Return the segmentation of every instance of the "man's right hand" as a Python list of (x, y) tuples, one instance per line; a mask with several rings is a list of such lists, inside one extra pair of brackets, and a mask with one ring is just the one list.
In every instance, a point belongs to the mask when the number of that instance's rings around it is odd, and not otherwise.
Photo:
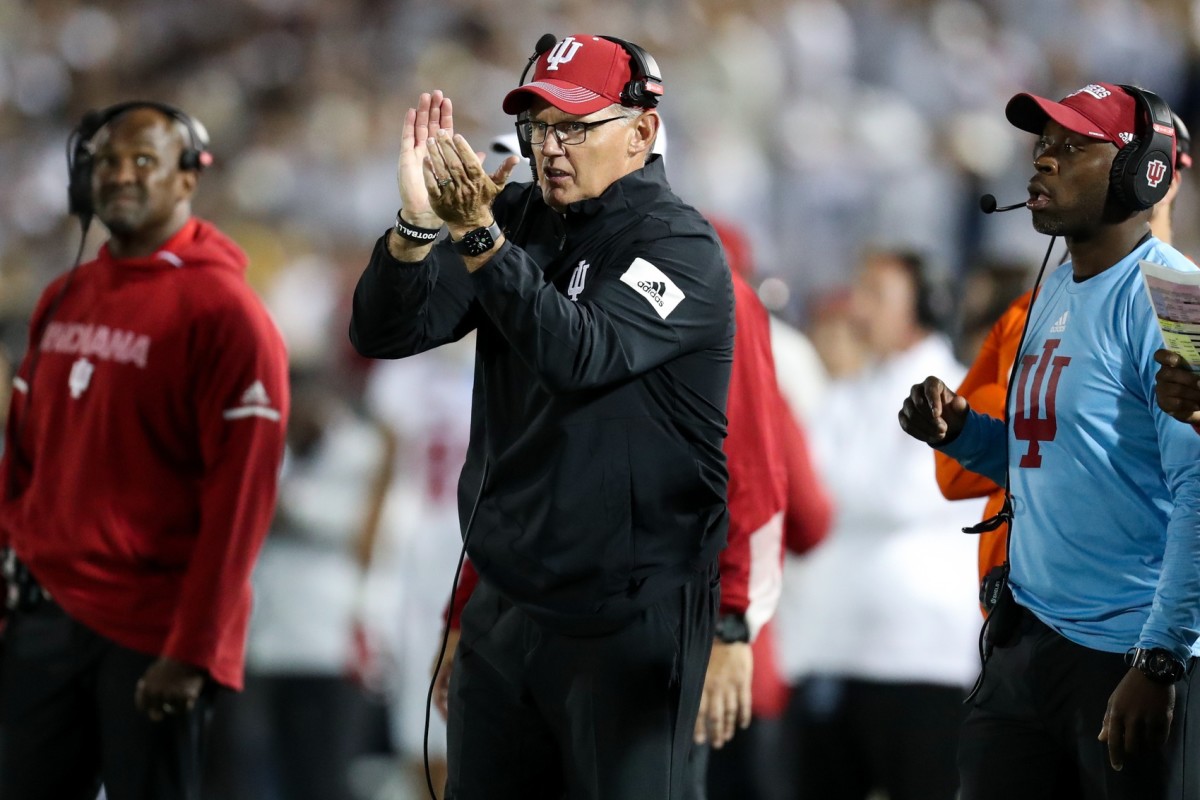
[(700, 744), (710, 743), (712, 747), (719, 749), (732, 739), (738, 728), (745, 729), (750, 725), (752, 714), (752, 694), (753, 652), (750, 644), (743, 642), (726, 643), (716, 640), (713, 645), (706, 673), (701, 702), (694, 732), (694, 743)]
[(900, 426), (910, 436), (934, 446), (946, 444), (958, 436), (967, 418), (969, 406), (965, 398), (953, 392), (938, 378), (930, 376), (924, 382), (913, 386), (898, 415)]
[(431, 673), (437, 670), (434, 681), (433, 701), (436, 708), (444, 721), (448, 719), (448, 704), (450, 676), (461, 634), (460, 629), (451, 628), (448, 635), (445, 652), (440, 669), (438, 669), (437, 655), (431, 667)]
[(397, 168), (397, 182), (405, 220), (411, 224), (421, 227), (434, 228), (440, 227), (441, 221), (433, 211), (423, 175), (423, 163), (428, 155), (427, 140), (443, 128), (453, 135), (452, 101), (439, 90), (429, 93), (422, 93), (419, 98), (418, 106), (407, 110), (402, 128), (400, 153)]

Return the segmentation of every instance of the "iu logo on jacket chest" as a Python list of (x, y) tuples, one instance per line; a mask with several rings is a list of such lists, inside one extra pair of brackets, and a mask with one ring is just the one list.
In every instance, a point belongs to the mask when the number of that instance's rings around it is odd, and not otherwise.
[(576, 302), (579, 296), (585, 288), (587, 272), (590, 265), (586, 260), (581, 260), (572, 273), (567, 291), (570, 300)]
[(1013, 430), (1015, 438), (1029, 443), (1029, 448), (1018, 463), (1021, 468), (1040, 468), (1042, 460), (1039, 444), (1055, 440), (1057, 430), (1056, 407), (1056, 394), (1062, 371), (1072, 360), (1066, 356), (1055, 356), (1054, 352), (1061, 343), (1061, 339), (1046, 339), (1041, 355), (1028, 354), (1022, 357), (1013, 423)]

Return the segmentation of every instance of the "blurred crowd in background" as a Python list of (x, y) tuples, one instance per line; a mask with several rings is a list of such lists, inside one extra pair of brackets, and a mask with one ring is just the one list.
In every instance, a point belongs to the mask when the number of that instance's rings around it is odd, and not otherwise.
[[(33, 302), (50, 279), (70, 267), (79, 244), (78, 223), (67, 216), (65, 141), (86, 110), (126, 100), (151, 99), (175, 104), (205, 123), (216, 163), (202, 178), (194, 208), (229, 233), (251, 256), (250, 278), (283, 329), (295, 366), (329, 395), (319, 423), (336, 431), (346, 407), (370, 414), (383, 433), (343, 425), (346, 435), (395, 455), (376, 520), (356, 519), (322, 545), (340, 554), (310, 574), (355, 585), (328, 602), (342, 606), (343, 652), (319, 654), (306, 668), (350, 675), (376, 706), (355, 716), (359, 750), (382, 749), (419, 761), (428, 670), (459, 547), (452, 491), (466, 442), (471, 346), (380, 366), (352, 356), (346, 337), (349, 297), (375, 239), (389, 227), (396, 210), (395, 166), (402, 115), (422, 91), (440, 87), (453, 99), (455, 128), (480, 150), (513, 125), (499, 107), (543, 33), (606, 32), (648, 48), (663, 71), (668, 179), (685, 200), (740, 232), (761, 298), (780, 320), (807, 332), (833, 377), (852, 375), (872, 356), (857, 340), (848, 297), (856, 269), (868, 248), (920, 252), (940, 289), (933, 298), (963, 364), (1008, 301), (1027, 288), (1046, 247), (1023, 211), (986, 217), (977, 208), (980, 193), (993, 193), (1002, 205), (1026, 200), (1032, 140), (1004, 120), (1004, 104), (1019, 90), (1057, 97), (1095, 80), (1140, 84), (1163, 96), (1195, 132), (1200, 126), (1200, 3), (1180, 0), (652, 0), (604, 3), (554, 0), (114, 0), (93, 4), (71, 0), (0, 0), (0, 262), (0, 352), (19, 358)], [(363, 497), (333, 493), (322, 509), (299, 486), (279, 528), (292, 537), (340, 503), (363, 514)], [(264, 601), (248, 664), (271, 675), (296, 640), (262, 632), (262, 618), (297, 619)], [(1176, 206), (1176, 245), (1186, 254), (1200, 253), (1200, 194), (1186, 185)], [(279, 603), (311, 590), (286, 577), (264, 600)], [(287, 558), (279, 539), (269, 544), (261, 583)], [(384, 475), (379, 464), (348, 462), (360, 482)], [(105, 234), (93, 228), (83, 250), (90, 257)], [(780, 374), (785, 385), (809, 378)]]
[[(337, 308), (371, 238), (386, 227), (395, 209), (394, 167), (401, 116), (422, 89), (442, 88), (454, 101), (456, 126), (479, 150), (513, 123), (498, 107), (541, 34), (602, 31), (641, 43), (658, 59), (668, 91), (662, 109), (671, 145), (667, 168), (673, 186), (691, 203), (743, 227), (755, 243), (759, 279), (773, 277), (766, 300), (788, 320), (803, 324), (822, 295), (841, 286), (864, 244), (904, 247), (926, 253), (940, 274), (955, 279), (986, 263), (1024, 264), (1039, 257), (1042, 245), (1021, 213), (985, 219), (977, 210), (979, 193), (993, 192), (1003, 204), (1023, 200), (1030, 171), (1028, 137), (1006, 124), (1003, 105), (1016, 90), (1059, 96), (1095, 79), (1137, 83), (1158, 92), (1192, 123), (1200, 94), (1195, 68), (1200, 22), (1190, 0), (653, 0), (611, 3), (539, 0), (418, 2), (395, 0), (121, 0), (103, 3), (0, 0), (0, 213), (0, 326), (10, 347), (20, 349), (24, 319), (39, 288), (71, 263), (77, 241), (66, 210), (64, 142), (84, 111), (134, 97), (178, 104), (208, 126), (216, 161), (198, 196), (198, 211), (230, 232), (251, 254), (253, 283), (266, 293), (279, 283), (322, 281), (322, 290), (281, 299), (277, 310), (286, 328), (294, 315), (310, 340), (292, 347), (326, 347), (324, 323)], [(1182, 250), (1196, 240), (1191, 226), (1182, 225)], [(1186, 196), (1181, 214), (1195, 216), (1196, 201)]]

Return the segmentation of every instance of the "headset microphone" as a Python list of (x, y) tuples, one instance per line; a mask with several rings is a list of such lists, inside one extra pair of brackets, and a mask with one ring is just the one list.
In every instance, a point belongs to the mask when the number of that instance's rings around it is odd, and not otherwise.
[[(545, 33), (537, 40), (533, 54), (528, 59), (519, 79), (518, 86), (524, 85), (528, 72), (540, 56), (554, 47), (557, 42), (557, 37), (551, 33)], [(537, 183), (537, 175), (532, 146), (523, 135), (518, 135), (520, 155), (529, 161), (534, 182)], [(522, 127), (528, 119), (528, 110), (517, 116), (515, 123), (519, 134)]]
[(535, 53), (530, 62), (536, 61), (537, 57), (549, 50), (554, 46), (557, 40), (556, 36), (551, 33), (545, 33), (540, 37), (535, 46)]
[(996, 198), (990, 194), (985, 194), (980, 197), (979, 205), (982, 212), (986, 214), (991, 214), (997, 212), (1004, 212), (1026, 207), (1025, 202), (1004, 206), (998, 206)]

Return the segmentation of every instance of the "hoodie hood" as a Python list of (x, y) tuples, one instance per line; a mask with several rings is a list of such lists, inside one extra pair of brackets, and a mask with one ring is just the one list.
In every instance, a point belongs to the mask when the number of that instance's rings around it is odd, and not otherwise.
[(239, 246), (212, 224), (196, 217), (192, 217), (151, 256), (119, 259), (112, 256), (107, 242), (101, 247), (96, 260), (100, 263), (118, 265), (123, 268), (161, 269), (166, 268), (181, 268), (186, 264), (189, 269), (199, 267), (214, 267), (231, 270), (239, 275), (245, 275), (249, 259)]

